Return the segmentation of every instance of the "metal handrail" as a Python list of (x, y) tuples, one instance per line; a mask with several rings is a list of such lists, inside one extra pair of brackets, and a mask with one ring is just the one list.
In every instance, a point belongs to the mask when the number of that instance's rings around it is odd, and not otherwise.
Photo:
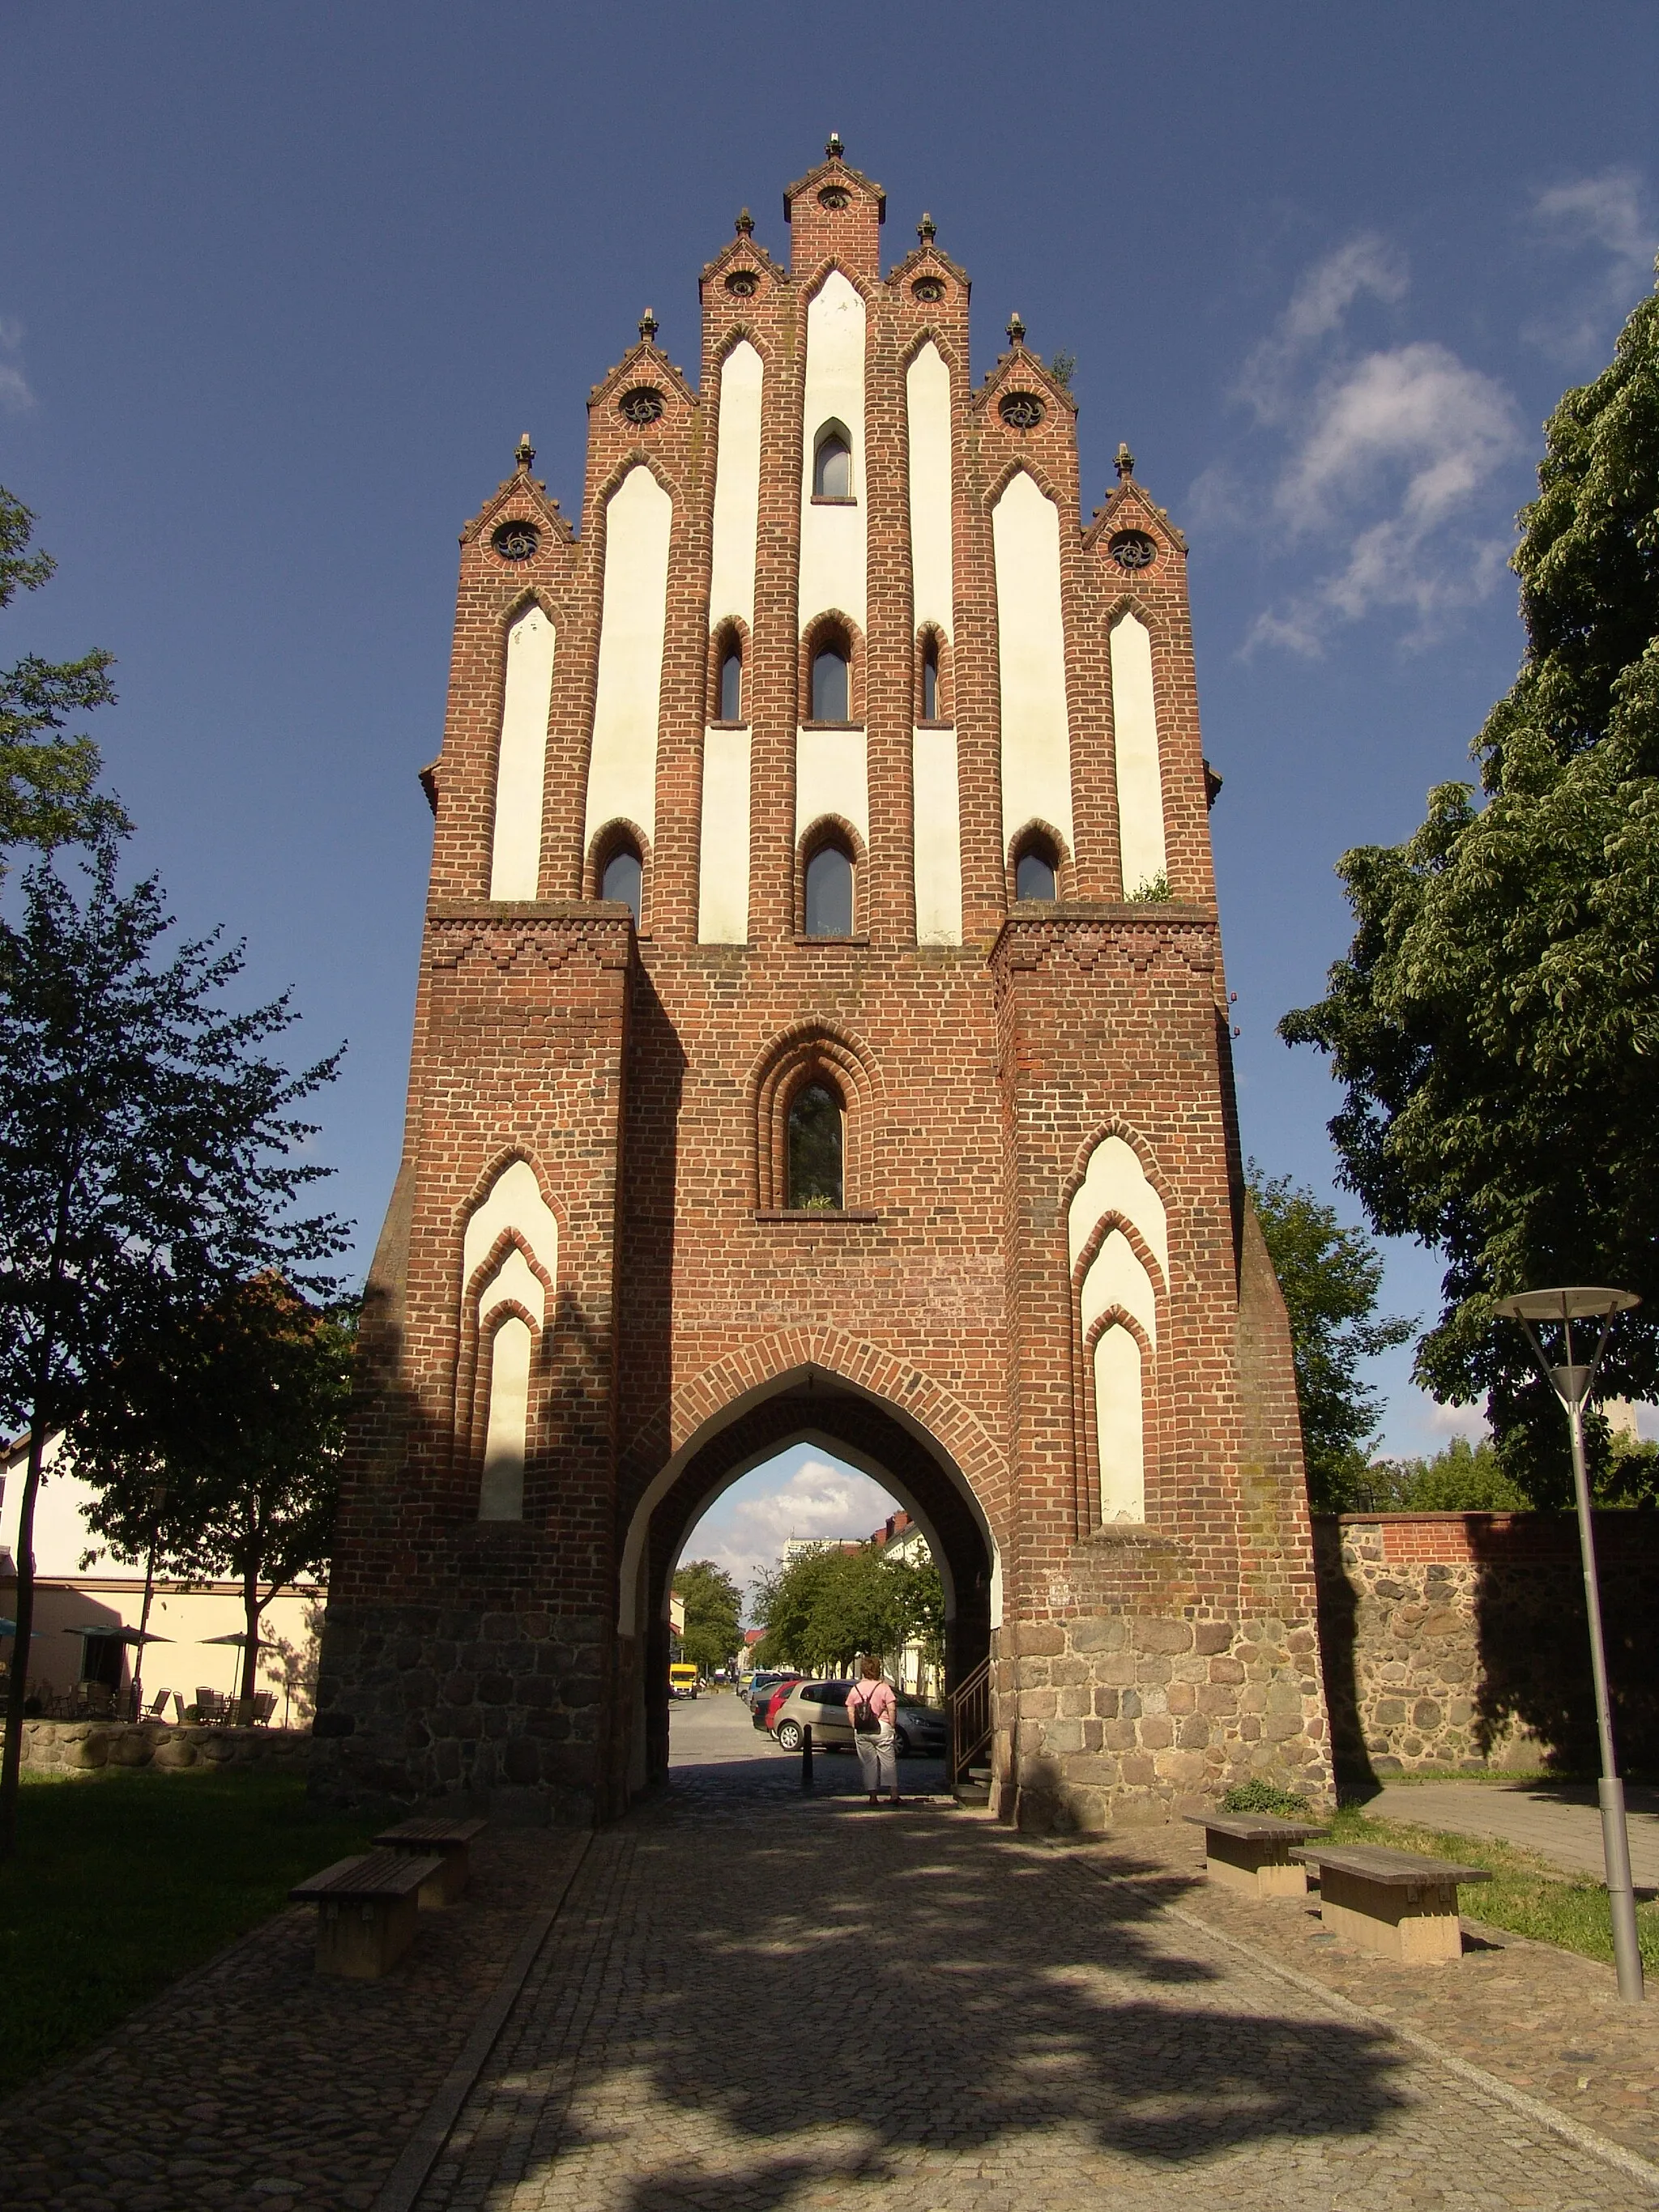
[(951, 1696), (951, 1784), (953, 1788), (989, 1748), (994, 1735), (990, 1688), (990, 1662), (988, 1657), (964, 1680)]

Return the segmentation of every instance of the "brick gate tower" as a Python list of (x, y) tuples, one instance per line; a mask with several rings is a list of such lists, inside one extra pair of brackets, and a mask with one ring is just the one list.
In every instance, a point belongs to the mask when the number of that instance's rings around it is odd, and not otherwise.
[(667, 1587), (686, 1533), (726, 1484), (792, 1442), (811, 1438), (875, 1474), (922, 1522), (945, 1577), (951, 1686), (988, 1663), (996, 1796), (1005, 1814), (1036, 1826), (1156, 1821), (1255, 1771), (1320, 1790), (1328, 1778), (1306, 1500), (1285, 1312), (1242, 1182), (1186, 588), (1186, 544), (1120, 451), (1115, 488), (1081, 520), (1073, 398), (1012, 323), (990, 374), (970, 380), (967, 277), (923, 219), (916, 247), (882, 276), (884, 194), (830, 143), (826, 161), (784, 193), (789, 267), (761, 246), (748, 214), (702, 276), (702, 373), (696, 386), (658, 345), (656, 321), (592, 390), (580, 532), (533, 476), (532, 448), (465, 531), (445, 742), (424, 779), (436, 820), (402, 1168), (369, 1281), (362, 1384), (327, 1617), (316, 1727), (319, 1788), (472, 1798), (562, 1820), (612, 1816), (665, 1765)]

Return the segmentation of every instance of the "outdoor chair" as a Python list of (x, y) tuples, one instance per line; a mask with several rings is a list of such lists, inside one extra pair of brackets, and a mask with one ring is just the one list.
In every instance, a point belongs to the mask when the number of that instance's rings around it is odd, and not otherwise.
[(143, 1714), (141, 1717), (149, 1720), (157, 1720), (164, 1718), (168, 1698), (171, 1693), (164, 1688), (155, 1693), (147, 1713)]
[(188, 1711), (181, 1693), (174, 1690), (172, 1693), (175, 1710), (175, 1725), (185, 1725), (188, 1718)]
[(252, 1702), (252, 1719), (254, 1725), (268, 1725), (273, 1715), (276, 1700), (275, 1692), (257, 1692)]

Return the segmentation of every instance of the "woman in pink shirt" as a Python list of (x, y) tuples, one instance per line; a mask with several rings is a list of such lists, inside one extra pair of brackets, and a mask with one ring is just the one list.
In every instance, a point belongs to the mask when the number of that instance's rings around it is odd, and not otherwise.
[(854, 1729), (854, 1739), (870, 1805), (877, 1805), (884, 1780), (891, 1804), (900, 1802), (896, 1778), (896, 1700), (893, 1688), (883, 1679), (880, 1661), (872, 1656), (861, 1661), (861, 1680), (849, 1693), (846, 1709)]

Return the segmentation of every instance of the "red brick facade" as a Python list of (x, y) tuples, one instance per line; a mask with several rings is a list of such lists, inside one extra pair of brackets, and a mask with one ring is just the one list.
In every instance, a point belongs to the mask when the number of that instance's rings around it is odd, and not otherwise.
[[(1254, 1771), (1326, 1784), (1310, 1536), (1284, 1312), (1242, 1189), (1182, 538), (1126, 466), (1092, 521), (1079, 516), (1073, 402), (1018, 335), (981, 386), (969, 380), (967, 278), (931, 236), (882, 278), (879, 191), (833, 153), (787, 194), (791, 268), (775, 264), (746, 227), (703, 273), (700, 387), (658, 349), (654, 324), (593, 391), (580, 534), (521, 463), (465, 532), (446, 738), (428, 780), (437, 819), (402, 1173), (371, 1280), (364, 1386), (333, 1580), (317, 1727), (324, 1787), (527, 1795), (557, 1817), (604, 1817), (660, 1771), (665, 1738), (665, 1583), (687, 1530), (726, 1480), (793, 1438), (812, 1436), (881, 1475), (924, 1522), (951, 1592), (951, 1676), (994, 1658), (1000, 1802), (1034, 1825), (1157, 1819)], [(853, 937), (805, 937), (796, 784), (810, 673), (801, 548), (808, 304), (836, 269), (864, 303), (864, 416), (859, 466), (868, 619), (846, 616), (868, 823), (846, 825), (858, 876)], [(1012, 899), (992, 512), (1020, 470), (1057, 508), (1072, 814), (1055, 901)], [(740, 617), (749, 804), (747, 942), (699, 943), (706, 740), (718, 691), (710, 586), (722, 368), (744, 340), (763, 365), (751, 620)], [(949, 368), (953, 627), (943, 647), (938, 727), (953, 730), (959, 793), (960, 942), (917, 944), (913, 745), (921, 650), (913, 606), (906, 373), (928, 343)], [(653, 784), (601, 826), (588, 806), (612, 498), (641, 463), (672, 501)], [(555, 629), (536, 897), (490, 900), (508, 626), (534, 596)], [(1127, 608), (1150, 635), (1169, 897), (1124, 902), (1109, 637)], [(1093, 1323), (1133, 1332), (1141, 1358), (1145, 1510), (1107, 1519), (1080, 1283), (1113, 1231), (1138, 1293)], [(494, 1330), (509, 1313), (533, 1333), (520, 1513), (481, 1520)], [(784, 1147), (788, 1103), (817, 1069), (845, 1105), (844, 1206), (792, 1212)], [(1080, 1254), (1068, 1246), (1068, 1212), (1106, 1140), (1146, 1196), (1140, 1216), (1109, 1205)], [(533, 1170), (540, 1238), (507, 1222), (479, 1263), (496, 1178), (514, 1161)], [(618, 839), (642, 861), (642, 915), (596, 896)], [(534, 533), (528, 558), (496, 550), (506, 524)], [(1033, 428), (1003, 419), (1010, 392), (1041, 408)]]

